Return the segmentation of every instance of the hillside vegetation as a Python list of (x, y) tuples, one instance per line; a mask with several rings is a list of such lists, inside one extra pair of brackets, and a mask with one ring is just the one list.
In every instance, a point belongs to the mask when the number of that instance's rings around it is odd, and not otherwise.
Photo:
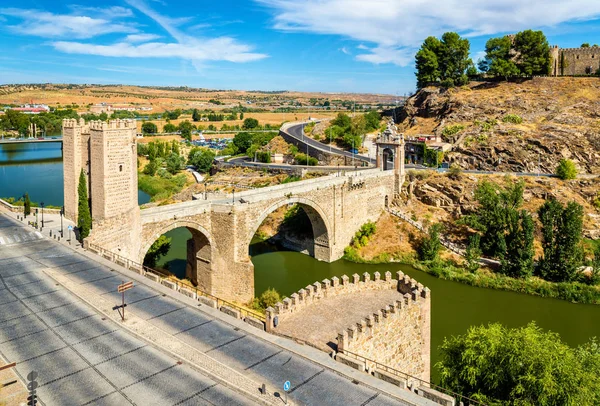
[(426, 87), (408, 99), (397, 118), (401, 125), (401, 129), (406, 135), (435, 133), (454, 145), (453, 151), (447, 154), (447, 159), (466, 169), (474, 169), (519, 172), (535, 172), (554, 173), (560, 159), (567, 158), (575, 162), (580, 173), (600, 174), (600, 78), (564, 78), (536, 78), (519, 82), (473, 82), (459, 88), (445, 89), (437, 87)]

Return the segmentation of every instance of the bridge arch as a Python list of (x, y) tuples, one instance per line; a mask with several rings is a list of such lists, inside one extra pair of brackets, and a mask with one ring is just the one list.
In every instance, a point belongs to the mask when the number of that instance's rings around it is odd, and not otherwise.
[(172, 230), (179, 228), (185, 228), (191, 233), (192, 237), (187, 242), (186, 275), (194, 284), (203, 287), (210, 282), (209, 278), (212, 270), (213, 259), (218, 257), (213, 239), (209, 231), (196, 222), (185, 220), (173, 220), (173, 221), (161, 227), (154, 233), (150, 239), (142, 242), (142, 246), (139, 254), (140, 262), (142, 262), (151, 246), (160, 236)]
[(246, 246), (249, 246), (253, 237), (266, 218), (273, 212), (279, 208), (286, 205), (297, 204), (302, 208), (310, 220), (313, 232), (314, 242), (314, 247), (312, 254), (316, 259), (328, 262), (332, 261), (332, 252), (331, 245), (334, 240), (333, 229), (330, 224), (329, 219), (324, 210), (315, 202), (311, 200), (299, 197), (290, 197), (278, 201), (262, 211), (262, 213), (256, 220), (249, 229)]
[(394, 169), (394, 160), (397, 158), (394, 156), (394, 152), (391, 148), (388, 147), (384, 148), (382, 152), (383, 158), (383, 170), (385, 171)]

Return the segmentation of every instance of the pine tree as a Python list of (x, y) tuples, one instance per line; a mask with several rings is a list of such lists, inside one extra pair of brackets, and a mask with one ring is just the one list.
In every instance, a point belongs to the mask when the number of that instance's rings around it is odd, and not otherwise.
[(28, 193), (25, 193), (24, 202), (24, 213), (25, 217), (26, 217), (31, 214), (31, 202)]
[(78, 188), (78, 222), (79, 236), (81, 241), (89, 235), (92, 223), (91, 215), (89, 206), (87, 188), (87, 184), (83, 169), (82, 169), (80, 173)]

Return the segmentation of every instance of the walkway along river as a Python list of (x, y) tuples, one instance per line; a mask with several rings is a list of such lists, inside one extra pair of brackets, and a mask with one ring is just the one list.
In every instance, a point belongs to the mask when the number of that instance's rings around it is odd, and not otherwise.
[[(439, 279), (406, 265), (394, 264), (373, 265), (352, 263), (344, 260), (328, 263), (317, 261), (306, 255), (294, 252), (278, 251), (273, 247), (260, 242), (249, 247), (255, 269), (255, 286), (257, 295), (272, 286), (282, 294), (289, 295), (311, 283), (335, 276), (392, 271), (402, 270), (432, 290), (432, 366), (438, 360), (437, 349), (444, 337), (465, 333), (469, 326), (498, 322), (510, 327), (522, 326), (534, 320), (543, 328), (559, 333), (564, 341), (573, 346), (586, 342), (590, 337), (600, 336), (600, 306), (575, 304), (560, 300), (542, 298), (511, 292), (479, 288)], [(0, 196), (20, 196), (27, 187), (34, 201), (44, 200), (47, 204), (62, 205), (62, 154), (52, 144), (0, 146)], [(161, 266), (168, 262), (170, 270), (180, 276), (185, 275), (186, 240), (191, 236), (186, 229), (175, 229), (166, 234), (172, 238), (172, 247), (167, 256), (160, 261)], [(432, 368), (434, 380), (436, 371)]]

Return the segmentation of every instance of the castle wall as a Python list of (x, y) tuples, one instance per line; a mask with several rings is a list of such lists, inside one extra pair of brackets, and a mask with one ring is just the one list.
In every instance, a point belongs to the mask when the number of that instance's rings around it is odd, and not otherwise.
[[(594, 75), (600, 68), (600, 47), (578, 48), (563, 48), (553, 47), (551, 50), (552, 75), (556, 76), (583, 75)], [(561, 64), (564, 56), (565, 65), (562, 69)]]

